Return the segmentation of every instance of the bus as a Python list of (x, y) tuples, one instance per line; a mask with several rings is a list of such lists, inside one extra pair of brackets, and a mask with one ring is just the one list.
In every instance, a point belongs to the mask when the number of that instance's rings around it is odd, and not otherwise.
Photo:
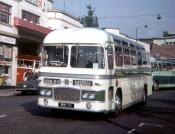
[(42, 60), (38, 75), (38, 89), (39, 93), (38, 98), (38, 105), (43, 108), (74, 110), (90, 112), (98, 112), (107, 113), (111, 112), (115, 115), (119, 115), (121, 110), (139, 102), (145, 103), (148, 96), (152, 94), (151, 66), (149, 57), (150, 53), (149, 49), (145, 47), (137, 42), (125, 37), (110, 33), (105, 30), (93, 28), (81, 28), (79, 29), (66, 29), (52, 32), (47, 35), (44, 40), (42, 54)]
[(159, 90), (161, 88), (168, 88), (175, 87), (175, 59), (171, 59), (156, 57), (151, 57), (152, 74), (153, 80), (153, 90)]
[(21, 91), (23, 94), (29, 91), (37, 91), (37, 87), (36, 89), (37, 83), (37, 75), (40, 64), (40, 62), (41, 58), (39, 56), (23, 55), (19, 55), (17, 61), (17, 75), (16, 84), (17, 82), (16, 87), (16, 91)]

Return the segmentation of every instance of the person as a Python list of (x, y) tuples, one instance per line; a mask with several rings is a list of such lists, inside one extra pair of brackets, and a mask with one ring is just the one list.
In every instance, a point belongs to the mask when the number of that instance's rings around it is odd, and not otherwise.
[(31, 69), (29, 69), (25, 72), (24, 77), (24, 81), (26, 81), (32, 78), (33, 73)]
[(4, 80), (5, 71), (4, 66), (1, 66), (0, 69), (0, 86), (3, 86), (4, 84), (5, 78)]
[(88, 60), (88, 61), (86, 65), (87, 68), (92, 68), (93, 66), (92, 61)]

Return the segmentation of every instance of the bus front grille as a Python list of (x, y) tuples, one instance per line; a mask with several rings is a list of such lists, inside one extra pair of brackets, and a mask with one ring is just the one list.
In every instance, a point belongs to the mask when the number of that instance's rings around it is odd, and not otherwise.
[(69, 88), (57, 88), (55, 89), (54, 90), (54, 96), (56, 100), (73, 101), (79, 101), (80, 99), (80, 90)]

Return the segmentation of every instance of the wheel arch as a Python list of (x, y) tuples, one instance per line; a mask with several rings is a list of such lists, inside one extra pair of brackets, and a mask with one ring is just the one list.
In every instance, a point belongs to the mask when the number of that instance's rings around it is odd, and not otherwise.
[(121, 98), (121, 101), (123, 101), (123, 97), (122, 88), (120, 87), (119, 86), (116, 90), (115, 97), (117, 93)]

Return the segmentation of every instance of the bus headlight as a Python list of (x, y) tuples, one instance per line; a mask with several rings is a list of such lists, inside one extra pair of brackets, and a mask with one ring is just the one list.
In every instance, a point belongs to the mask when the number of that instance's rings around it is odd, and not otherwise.
[(43, 96), (45, 95), (45, 90), (40, 90), (40, 95)]
[(100, 101), (104, 101), (105, 97), (105, 91), (82, 91), (81, 99), (83, 100), (87, 100)]
[(88, 97), (88, 92), (87, 94), (86, 92), (82, 94), (82, 98), (85, 99), (89, 98)]
[(95, 99), (95, 92), (93, 91), (83, 91), (82, 94), (82, 99), (85, 100), (91, 100)]
[(52, 91), (51, 90), (47, 90), (46, 95), (47, 96), (51, 96), (52, 95)]
[(93, 93), (91, 94), (89, 94), (89, 99), (95, 99), (95, 94)]
[(41, 89), (40, 88), (39, 93), (41, 96), (50, 97), (52, 96), (52, 89)]

